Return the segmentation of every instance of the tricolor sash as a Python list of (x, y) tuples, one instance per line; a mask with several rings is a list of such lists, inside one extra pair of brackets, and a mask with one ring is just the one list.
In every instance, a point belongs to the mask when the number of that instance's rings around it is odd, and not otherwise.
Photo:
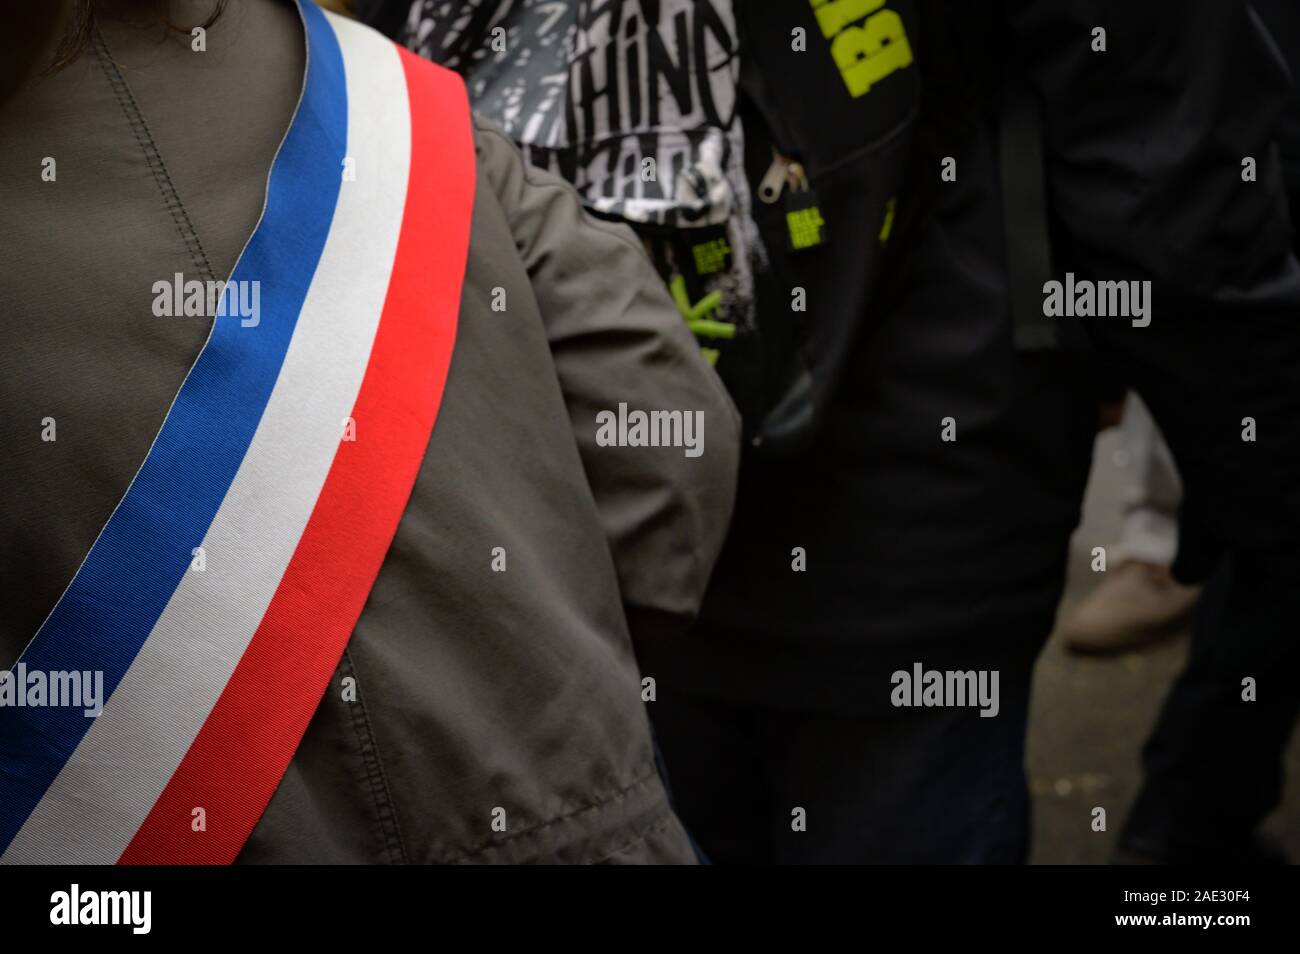
[[(0, 707), (0, 861), (7, 863), (231, 863), (279, 785), (361, 612), (412, 490), (438, 410), (454, 344), (475, 184), (475, 152), (462, 81), (355, 23), (300, 2), (308, 53), (302, 97), (270, 172), (264, 213), (231, 275), (231, 283), (260, 281), (259, 321), (219, 316), (134, 479), (68, 587), (21, 657), (27, 671), (102, 671), (106, 701), (101, 714), (89, 719), (80, 707)], [(203, 547), (203, 570), (192, 564), (197, 547)]]

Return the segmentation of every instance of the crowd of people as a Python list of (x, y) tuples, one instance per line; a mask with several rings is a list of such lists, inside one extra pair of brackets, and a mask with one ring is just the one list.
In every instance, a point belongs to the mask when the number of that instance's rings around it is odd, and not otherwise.
[[(1257, 829), (1283, 796), (1282, 758), (1300, 707), (1300, 268), (1289, 209), (1300, 208), (1300, 16), (1283, 0), (565, 0), (351, 0), (347, 3), (71, 0), (7, 15), (22, 42), (0, 84), (0, 201), (10, 233), (0, 252), (0, 295), (14, 341), (3, 365), (2, 655), (31, 669), (107, 672), (104, 712), (90, 722), (39, 707), (0, 706), (0, 860), (541, 861), (772, 863), (1022, 863), (1031, 843), (1024, 751), (1034, 664), (1055, 622), (1097, 431), (1118, 415), (1134, 478), (1123, 540), (1100, 556), (1104, 582), (1060, 624), (1069, 648), (1085, 654), (1135, 650), (1195, 617), (1192, 651), (1144, 750), (1144, 784), (1120, 834), (1120, 861), (1280, 861)], [(157, 318), (143, 290), (170, 276), (261, 282), (261, 320)]]

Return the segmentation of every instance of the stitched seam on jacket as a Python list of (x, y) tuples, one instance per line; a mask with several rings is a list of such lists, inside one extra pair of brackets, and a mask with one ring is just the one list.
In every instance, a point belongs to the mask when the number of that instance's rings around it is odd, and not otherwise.
[(373, 732), (373, 728), (360, 687), (360, 679), (349, 650), (344, 648), (343, 660), (349, 674), (356, 680), (357, 692), (356, 701), (348, 704), (352, 711), (353, 728), (360, 745), (370, 790), (377, 816), (385, 837), (385, 847), (392, 863), (404, 864), (409, 863), (389, 785)]
[(615, 856), (645, 842), (651, 837), (667, 831), (671, 821), (671, 816), (666, 804), (664, 810), (659, 819), (644, 830), (634, 835), (630, 840), (618, 847), (609, 851), (593, 860), (591, 864), (601, 864), (608, 861)]
[(215, 280), (215, 276), (192, 221), (172, 181), (142, 113), (99, 31), (96, 27), (93, 40), (96, 56), (125, 115), (129, 126), (146, 159), (156, 184), (160, 191), (165, 207), (170, 214), (193, 263), (205, 280)]
[(480, 853), (511, 843), (527, 836), (536, 835), (550, 828), (570, 821), (581, 815), (594, 812), (625, 797), (634, 790), (658, 779), (657, 770), (651, 765), (649, 771), (626, 786), (608, 795), (541, 824), (514, 833), (503, 838), (490, 840), (459, 854), (447, 857), (441, 863), (451, 864), (466, 860)]

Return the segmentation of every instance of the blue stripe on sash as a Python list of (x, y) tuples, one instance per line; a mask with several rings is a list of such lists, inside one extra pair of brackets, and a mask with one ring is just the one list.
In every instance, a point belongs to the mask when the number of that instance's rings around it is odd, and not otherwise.
[[(64, 595), (21, 657), (28, 671), (103, 670), (106, 697), (117, 687), (176, 590), (232, 482), (268, 402), (324, 246), (338, 198), (347, 131), (346, 88), (342, 58), (333, 30), (313, 3), (300, 4), (307, 30), (308, 62), (303, 97), (271, 170), (265, 212), (236, 266), (232, 281), (260, 281), (260, 323), (244, 328), (235, 308), (227, 307), (187, 377), (145, 462)], [(0, 852), (7, 848), (93, 723), (79, 707), (0, 707)], [(87, 805), (95, 805), (97, 794), (87, 792)]]

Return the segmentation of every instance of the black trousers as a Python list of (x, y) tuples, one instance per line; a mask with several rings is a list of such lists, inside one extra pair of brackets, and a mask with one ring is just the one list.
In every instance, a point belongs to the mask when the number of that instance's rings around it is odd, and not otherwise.
[(1025, 861), (1030, 839), (1030, 804), (1023, 767), (1029, 679), (1008, 670), (1003, 673), (997, 717), (985, 718), (974, 708), (897, 709), (875, 714), (843, 714), (766, 708), (662, 691), (651, 708), (657, 738), (666, 753), (674, 807), (710, 862), (724, 864), (891, 864), (924, 863), (1016, 864)]
[(1092, 331), (1102, 353), (1120, 365), (1147, 402), (1171, 447), (1185, 486), (1180, 554), (1174, 570), (1186, 580), (1208, 579), (1188, 664), (1172, 688), (1144, 753), (1145, 780), (1123, 833), (1124, 845), (1173, 861), (1242, 856), (1252, 832), (1281, 799), (1283, 756), (1300, 712), (1300, 305), (1260, 301), (1258, 308), (1236, 308), (1231, 322), (1213, 313), (1179, 313), (1177, 301), (1165, 304), (1147, 328), (1093, 324)]
[[(1261, 821), (1279, 802), (1283, 787), (1283, 756), (1300, 711), (1300, 586), (1229, 558), (1224, 560), (1207, 585), (1199, 612), (1189, 662), (1171, 690), (1156, 727), (1144, 750), (1145, 779), (1121, 837), (1125, 847), (1173, 862), (1250, 859), (1250, 837)], [(1290, 635), (1271, 622), (1274, 616), (1289, 621)]]

